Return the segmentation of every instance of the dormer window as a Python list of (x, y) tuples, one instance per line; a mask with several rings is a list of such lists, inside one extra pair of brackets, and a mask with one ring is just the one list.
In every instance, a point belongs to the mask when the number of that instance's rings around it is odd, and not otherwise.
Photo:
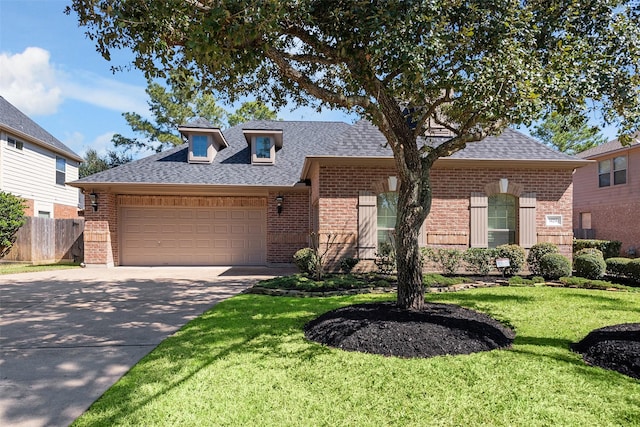
[(212, 127), (210, 123), (204, 120), (197, 120), (186, 125), (179, 127), (179, 132), (188, 140), (188, 163), (212, 163), (218, 151), (219, 151), (229, 146), (219, 128)]
[(259, 165), (271, 165), (275, 164), (276, 151), (282, 148), (282, 130), (251, 130), (245, 129), (243, 131), (245, 138), (251, 149), (251, 163)]

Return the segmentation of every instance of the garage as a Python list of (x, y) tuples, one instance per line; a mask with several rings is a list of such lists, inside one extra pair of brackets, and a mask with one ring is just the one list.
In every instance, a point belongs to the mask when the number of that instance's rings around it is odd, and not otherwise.
[(185, 266), (196, 265), (227, 266), (232, 265), (264, 265), (266, 250), (266, 211), (264, 207), (142, 207), (122, 207), (120, 214), (120, 265), (142, 266), (167, 265)]

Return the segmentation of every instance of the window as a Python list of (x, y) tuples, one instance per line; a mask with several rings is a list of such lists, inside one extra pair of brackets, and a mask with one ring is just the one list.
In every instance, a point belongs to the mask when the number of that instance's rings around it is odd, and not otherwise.
[(611, 185), (613, 174), (613, 185), (625, 184), (626, 180), (627, 160), (626, 156), (619, 156), (612, 159), (603, 160), (598, 163), (599, 187), (607, 187)]
[(66, 162), (64, 158), (60, 157), (56, 157), (56, 184), (59, 185), (65, 185), (66, 177)]
[(10, 137), (7, 140), (7, 142), (8, 146), (12, 147), (18, 150), (23, 150), (23, 146), (24, 146), (23, 142)]
[(263, 159), (269, 159), (271, 156), (271, 139), (268, 137), (256, 137), (256, 157)]
[(51, 216), (49, 211), (40, 211), (39, 209), (38, 213), (38, 217), (43, 218), (50, 218)]
[(377, 243), (378, 251), (383, 254), (391, 252), (395, 245), (394, 236), (397, 213), (397, 206), (398, 196), (397, 192), (389, 192), (379, 194), (377, 195)]
[(592, 229), (591, 214), (590, 212), (583, 212), (581, 213), (580, 214), (580, 221), (581, 229)]
[(614, 185), (625, 184), (626, 182), (627, 159), (626, 156), (620, 156), (613, 159), (613, 165)]
[(488, 197), (488, 247), (493, 248), (503, 244), (514, 244), (516, 240), (515, 238), (516, 232), (516, 198), (508, 194), (496, 194)]
[(192, 148), (192, 153), (193, 157), (201, 157), (206, 158), (208, 154), (208, 140), (207, 136), (203, 135), (193, 135)]

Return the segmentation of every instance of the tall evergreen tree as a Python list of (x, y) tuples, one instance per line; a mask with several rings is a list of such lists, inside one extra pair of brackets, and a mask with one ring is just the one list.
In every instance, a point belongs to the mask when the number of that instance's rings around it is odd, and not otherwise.
[(572, 155), (576, 154), (606, 142), (606, 138), (600, 133), (600, 129), (596, 126), (590, 126), (586, 118), (577, 114), (564, 115), (554, 111), (545, 118), (540, 124), (536, 125), (531, 133), (536, 138), (559, 151)]

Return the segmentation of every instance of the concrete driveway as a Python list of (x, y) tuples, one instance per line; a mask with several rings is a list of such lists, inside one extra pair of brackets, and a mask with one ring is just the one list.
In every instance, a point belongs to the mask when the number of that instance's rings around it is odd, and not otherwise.
[(218, 302), (237, 294), (262, 278), (289, 273), (291, 271), (262, 268), (170, 267), (120, 267), (63, 270), (0, 276), (0, 426), (66, 426), (83, 413), (87, 408), (136, 363), (168, 336)]

